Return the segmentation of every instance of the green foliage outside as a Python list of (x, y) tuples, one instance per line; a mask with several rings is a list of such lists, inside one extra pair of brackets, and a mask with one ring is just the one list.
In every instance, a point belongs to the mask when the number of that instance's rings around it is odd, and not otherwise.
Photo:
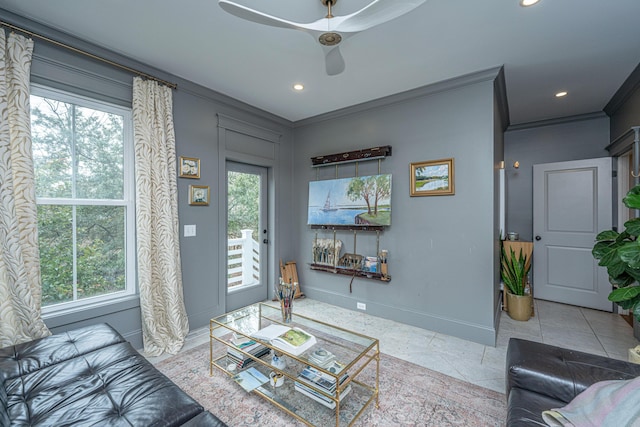
[(42, 304), (47, 305), (79, 299), (125, 289), (125, 206), (89, 206), (75, 199), (122, 200), (124, 192), (124, 166), (123, 117), (32, 95), (31, 100), (32, 141), (36, 181), (36, 196), (42, 200), (38, 207), (38, 224), (42, 285)]
[(253, 230), (253, 239), (257, 241), (260, 237), (259, 231), (260, 199), (260, 176), (254, 174), (228, 171), (228, 239), (241, 238), (241, 230), (245, 229), (249, 229)]

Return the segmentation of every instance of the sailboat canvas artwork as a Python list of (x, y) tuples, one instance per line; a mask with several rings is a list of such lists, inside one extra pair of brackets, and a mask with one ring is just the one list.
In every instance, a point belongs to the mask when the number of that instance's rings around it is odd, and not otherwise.
[(308, 225), (330, 225), (387, 226), (391, 225), (391, 188), (392, 178), (391, 174), (382, 174), (367, 176), (317, 181), (310, 181), (309, 186)]

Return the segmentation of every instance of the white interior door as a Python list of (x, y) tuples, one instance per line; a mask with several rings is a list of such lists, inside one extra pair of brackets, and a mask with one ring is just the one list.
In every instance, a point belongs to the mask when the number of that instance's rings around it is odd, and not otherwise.
[(598, 232), (612, 228), (612, 158), (599, 158), (594, 159), (534, 165), (533, 198), (534, 245), (533, 268), (533, 290), (536, 298), (603, 310), (612, 311), (612, 304), (607, 298), (611, 288), (605, 268), (598, 266), (591, 253)]

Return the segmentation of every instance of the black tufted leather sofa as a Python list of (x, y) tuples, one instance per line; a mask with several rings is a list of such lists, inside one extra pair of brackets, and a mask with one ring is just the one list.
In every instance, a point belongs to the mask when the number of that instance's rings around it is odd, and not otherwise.
[(506, 378), (506, 390), (508, 409), (506, 425), (510, 427), (521, 426), (546, 426), (541, 415), (544, 410), (563, 407), (593, 383), (608, 380), (627, 380), (640, 376), (640, 365), (600, 356), (521, 339), (511, 338), (508, 346), (506, 362), (507, 367)]
[(194, 400), (173, 383), (142, 356), (117, 332), (107, 324), (99, 324), (0, 349), (0, 426), (181, 426), (226, 426), (217, 417), (206, 411)]

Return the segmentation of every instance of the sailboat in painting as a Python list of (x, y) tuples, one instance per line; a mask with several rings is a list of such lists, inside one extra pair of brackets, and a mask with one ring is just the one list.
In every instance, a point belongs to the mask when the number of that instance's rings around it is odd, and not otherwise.
[(322, 209), (320, 209), (324, 212), (330, 212), (339, 210), (335, 207), (335, 204), (333, 208), (331, 205), (331, 192), (329, 191), (324, 205)]

